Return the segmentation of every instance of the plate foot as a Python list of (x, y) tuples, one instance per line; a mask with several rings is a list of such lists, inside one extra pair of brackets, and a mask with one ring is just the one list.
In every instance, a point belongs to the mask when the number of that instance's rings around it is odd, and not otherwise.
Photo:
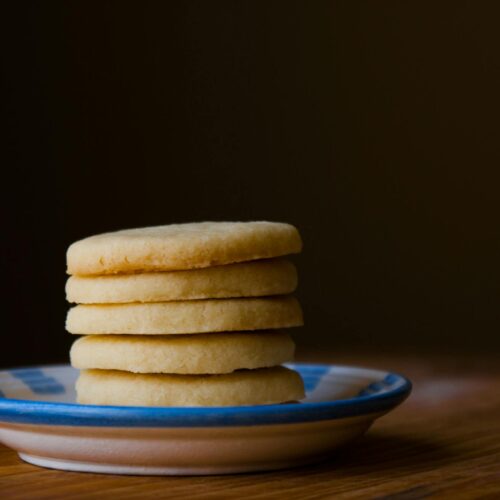
[(225, 465), (198, 467), (151, 466), (131, 465), (113, 464), (67, 460), (36, 456), (24, 453), (19, 453), (20, 458), (27, 463), (46, 468), (78, 472), (124, 475), (186, 476), (197, 475), (215, 475), (243, 473), (274, 470), (290, 468), (319, 462), (327, 459), (329, 457), (315, 457), (312, 459), (295, 462), (276, 462), (253, 464), (240, 464), (236, 466)]

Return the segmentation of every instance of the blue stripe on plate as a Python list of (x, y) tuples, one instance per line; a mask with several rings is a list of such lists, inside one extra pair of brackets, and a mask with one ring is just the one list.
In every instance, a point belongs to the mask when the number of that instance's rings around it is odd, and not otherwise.
[(329, 372), (331, 366), (325, 365), (318, 365), (307, 371), (307, 373), (301, 373), (301, 374), (307, 394), (313, 392), (319, 384), (324, 376)]
[[(404, 401), (411, 391), (411, 382), (400, 375), (370, 370), (370, 373), (377, 373), (378, 380), (385, 382), (383, 391), (366, 393), (354, 398), (314, 403), (307, 403), (238, 407), (218, 407), (190, 408), (98, 406), (8, 399), (0, 399), (0, 421), (31, 424), (82, 426), (127, 427), (213, 427), (295, 423), (337, 419), (387, 411)], [(297, 363), (292, 366), (307, 380), (316, 377), (317, 381), (335, 365), (310, 365)], [(363, 368), (345, 368), (361, 375), (367, 373)]]
[(52, 395), (57, 394), (65, 394), (65, 388), (62, 384), (52, 377), (48, 376), (40, 369), (14, 369), (9, 371), (12, 376), (19, 379), (30, 388), (33, 393), (38, 394)]

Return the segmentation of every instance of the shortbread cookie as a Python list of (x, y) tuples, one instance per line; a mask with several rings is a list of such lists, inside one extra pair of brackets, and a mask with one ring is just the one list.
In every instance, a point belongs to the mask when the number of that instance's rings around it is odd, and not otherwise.
[(69, 302), (89, 304), (108, 303), (153, 302), (215, 298), (266, 296), (287, 294), (293, 292), (297, 285), (297, 274), (294, 264), (284, 259), (270, 259), (257, 261), (218, 266), (201, 269), (155, 273), (125, 274), (98, 276), (70, 276), (66, 284), (66, 295)]
[(200, 268), (266, 258), (276, 257), (300, 252), (302, 245), (300, 236), (296, 228), (290, 224), (259, 221), (257, 222), (208, 222), (180, 224), (124, 230), (92, 236), (72, 244), (67, 251), (67, 269), (69, 274), (87, 275), (178, 270)]
[(297, 300), (290, 296), (275, 296), (277, 297), (257, 298), (217, 299), (150, 303), (79, 305), (69, 310), (65, 327), (70, 333), (79, 334), (178, 334), (269, 329), (299, 326), (303, 324), (302, 311)]
[(72, 366), (81, 369), (112, 369), (140, 373), (203, 374), (220, 374), (229, 373), (239, 369), (252, 369), (275, 366), (293, 360), (294, 344), (290, 336), (283, 332), (254, 332), (250, 333), (217, 333), (194, 335), (167, 335), (157, 336), (135, 335), (93, 335), (81, 337), (73, 344), (70, 354)]
[(179, 407), (202, 406), (236, 406), (274, 404), (299, 400), (304, 397), (304, 386), (300, 375), (295, 371), (282, 367), (273, 367), (254, 370), (246, 370), (220, 375), (176, 375), (154, 374), (135, 374), (123, 371), (103, 370), (86, 370), (82, 371), (76, 385), (78, 403), (84, 404), (130, 406), (175, 406)]

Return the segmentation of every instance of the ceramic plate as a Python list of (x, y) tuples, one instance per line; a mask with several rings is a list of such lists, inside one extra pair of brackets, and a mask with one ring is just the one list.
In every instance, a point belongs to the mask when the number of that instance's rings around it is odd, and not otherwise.
[(326, 458), (337, 448), (364, 433), (376, 419), (400, 404), (411, 392), (411, 383), (401, 375), (377, 370), (333, 365), (305, 364), (289, 364), (303, 376), (306, 388), (306, 398), (299, 403), (259, 406), (208, 408), (121, 407), (82, 405), (75, 403), (74, 383), (79, 372), (67, 365), (22, 368), (0, 371), (0, 441), (17, 451), (23, 460), (36, 465), (65, 470), (125, 474), (165, 475), (170, 474), (216, 474), (278, 469), (319, 461)]

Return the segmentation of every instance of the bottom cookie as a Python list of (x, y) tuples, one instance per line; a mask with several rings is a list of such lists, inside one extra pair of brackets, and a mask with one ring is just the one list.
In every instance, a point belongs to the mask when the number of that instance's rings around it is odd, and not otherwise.
[(219, 406), (241, 406), (275, 404), (302, 399), (305, 395), (303, 381), (298, 373), (287, 368), (279, 367), (237, 371), (229, 374), (217, 375), (186, 375), (140, 374), (111, 370), (82, 370), (76, 384), (77, 401), (82, 404), (129, 406), (176, 406), (180, 407)]

